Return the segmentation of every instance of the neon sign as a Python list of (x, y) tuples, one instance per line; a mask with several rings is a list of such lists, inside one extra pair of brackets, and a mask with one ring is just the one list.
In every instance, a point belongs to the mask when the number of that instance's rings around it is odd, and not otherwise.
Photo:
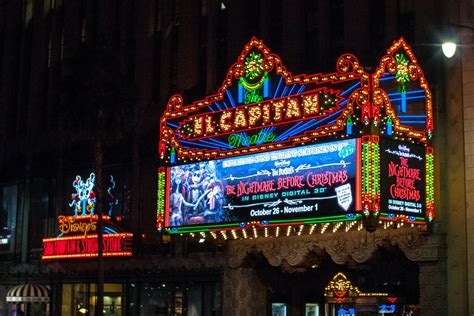
[[(73, 258), (84, 258), (97, 257), (98, 251), (97, 235), (95, 233), (94, 235), (65, 237), (61, 238), (51, 238), (43, 239), (43, 244), (44, 248), (42, 260), (47, 260)], [(118, 234), (103, 235), (103, 255), (107, 257), (116, 256), (132, 256), (132, 233), (118, 233)]]
[[(90, 216), (83, 216), (81, 219), (76, 216), (58, 216), (59, 227), (59, 231), (64, 235), (72, 233), (82, 233), (86, 235), (91, 231), (96, 231), (97, 227), (97, 216), (94, 217)], [(82, 220), (85, 219), (85, 221)]]
[(248, 135), (245, 133), (241, 133), (231, 134), (228, 138), (228, 144), (232, 147), (236, 148), (246, 146), (250, 146), (257, 145), (265, 143), (271, 143), (275, 139), (277, 135), (273, 133), (262, 130), (252, 135)]
[[(98, 256), (97, 227), (98, 215), (94, 214), (96, 200), (96, 196), (93, 190), (95, 183), (95, 174), (93, 172), (84, 182), (79, 174), (73, 182), (73, 186), (76, 192), (72, 194), (71, 203), (68, 205), (73, 208), (74, 216), (62, 215), (58, 216), (58, 227), (59, 233), (55, 238), (43, 238), (43, 251), (42, 260), (64, 259), (75, 258), (88, 258)], [(112, 191), (115, 187), (115, 181), (112, 175), (110, 179), (111, 184), (107, 190), (106, 204), (109, 206), (108, 215), (102, 215), (103, 229), (103, 255), (108, 257), (115, 256), (132, 256), (132, 240), (133, 234), (124, 232), (121, 227), (114, 223), (111, 217), (114, 205), (118, 205), (118, 200), (114, 195)]]
[[(209, 96), (205, 99), (185, 106), (181, 97), (177, 94), (170, 99), (160, 124), (160, 140), (159, 149), (160, 157), (167, 162), (186, 163), (197, 157), (220, 158), (260, 151), (287, 148), (322, 137), (345, 131), (346, 120), (352, 121), (352, 130), (348, 130), (348, 135), (358, 132), (361, 126), (359, 122), (358, 107), (367, 101), (369, 78), (355, 57), (349, 54), (343, 56), (338, 60), (336, 72), (309, 76), (292, 76), (285, 68), (279, 57), (271, 53), (263, 43), (254, 38), (245, 47), (237, 62), (230, 68), (226, 79), (217, 94)], [(249, 142), (243, 141), (228, 144), (229, 134), (242, 134), (240, 140), (249, 138)], [(261, 131), (266, 134), (273, 133), (275, 137), (255, 141), (250, 140)]]
[[(323, 222), (364, 220), (365, 226), (375, 229), (380, 221), (408, 221), (414, 224), (426, 224), (434, 219), (434, 193), (433, 150), (430, 144), (434, 129), (432, 110), (432, 96), (423, 72), (410, 48), (402, 38), (394, 42), (381, 59), (374, 73), (367, 73), (354, 55), (344, 54), (338, 59), (334, 72), (309, 75), (292, 75), (285, 67), (279, 56), (272, 54), (262, 41), (252, 38), (232, 66), (217, 93), (187, 104), (180, 95), (171, 96), (160, 122), (159, 155), (162, 163), (158, 176), (158, 194), (157, 227), (175, 233), (221, 230), (239, 228), (274, 225), (306, 224)], [(287, 159), (292, 166), (271, 166), (279, 173), (260, 174), (252, 180), (238, 180), (237, 177), (254, 177), (254, 170), (271, 170), (260, 158), (272, 153), (285, 153), (313, 146), (346, 141), (354, 139), (357, 158), (349, 175), (334, 170), (324, 174), (313, 174), (300, 168), (297, 173), (292, 173), (291, 167), (296, 170), (297, 158)], [(414, 152), (420, 150), (423, 160), (420, 165), (397, 158), (387, 165), (386, 140)], [(328, 201), (315, 204), (307, 199), (326, 196), (333, 196), (332, 204)], [(249, 161), (237, 168), (223, 168), (231, 161)], [(317, 185), (317, 192), (310, 185), (311, 181), (334, 183), (330, 190), (327, 185)], [(294, 215), (283, 215), (285, 208), (294, 207)], [(289, 201), (298, 200), (298, 206), (283, 205)], [(193, 177), (205, 179), (200, 184), (194, 183)], [(323, 159), (316, 156), (312, 158), (324, 165)], [(284, 159), (272, 163), (286, 163)], [(391, 188), (384, 187), (390, 181)], [(198, 170), (201, 174), (191, 175)]]
[[(293, 97), (275, 99), (270, 101), (237, 107), (233, 109), (207, 113), (203, 115), (192, 116), (182, 121), (178, 133), (182, 139), (191, 140), (234, 132), (245, 131), (260, 128), (267, 125), (275, 125), (292, 123), (299, 120), (306, 121), (321, 115), (322, 110), (336, 105), (342, 98), (338, 96), (338, 92), (328, 91), (325, 89), (319, 89), (306, 94)], [(327, 100), (330, 100), (329, 106)]]

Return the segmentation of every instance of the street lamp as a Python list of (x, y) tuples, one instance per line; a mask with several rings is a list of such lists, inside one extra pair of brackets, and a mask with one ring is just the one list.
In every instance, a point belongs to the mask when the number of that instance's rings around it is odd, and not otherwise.
[(442, 50), (445, 57), (450, 58), (455, 54), (457, 46), (456, 43), (455, 43), (451, 41), (447, 41), (447, 42), (442, 43)]
[[(457, 45), (455, 41), (451, 39), (449, 39), (443, 42), (441, 46), (442, 47), (442, 51), (445, 57), (449, 58), (453, 57), (456, 51), (457, 47)], [(474, 28), (466, 25), (455, 24), (453, 23), (449, 23), (450, 27), (453, 28), (466, 29), (474, 32)]]

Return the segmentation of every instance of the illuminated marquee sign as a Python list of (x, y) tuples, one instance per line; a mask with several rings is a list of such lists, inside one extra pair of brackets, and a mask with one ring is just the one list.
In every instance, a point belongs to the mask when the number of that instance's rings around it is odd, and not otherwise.
[[(160, 137), (158, 147), (161, 163), (158, 173), (157, 222), (158, 229), (166, 228), (170, 233), (187, 233), (261, 226), (325, 223), (359, 220), (363, 218), (366, 225), (377, 226), (379, 221), (409, 221), (415, 224), (424, 224), (434, 219), (434, 205), (433, 150), (430, 145), (434, 130), (431, 94), (422, 70), (410, 48), (402, 37), (389, 48), (373, 74), (367, 73), (352, 54), (344, 54), (338, 59), (334, 73), (294, 76), (288, 72), (279, 57), (271, 52), (261, 41), (253, 38), (230, 68), (222, 85), (215, 94), (185, 105), (180, 95), (171, 96), (160, 122)], [(394, 148), (408, 148), (413, 153), (423, 153), (421, 162), (410, 161), (408, 165), (419, 169), (418, 177), (405, 176), (403, 167), (394, 167), (397, 171), (387, 165), (389, 154), (395, 165), (407, 162), (386, 152), (388, 142)], [(341, 150), (321, 154), (313, 151), (331, 146), (353, 148), (349, 155), (341, 158)], [(331, 185), (313, 185), (323, 178), (322, 174), (331, 179)], [(330, 166), (321, 174), (316, 166)], [(392, 188), (392, 198), (387, 198), (388, 186)], [(418, 192), (420, 198), (415, 201), (410, 198)], [(407, 199), (403, 198), (405, 193), (411, 196)], [(312, 154), (300, 155), (304, 151)], [(279, 155), (286, 158), (275, 159)]]
[[(262, 128), (262, 126), (287, 124), (298, 121), (308, 121), (321, 115), (322, 109), (329, 108), (325, 99), (331, 99), (331, 106), (335, 106), (342, 97), (338, 96), (337, 92), (329, 91), (325, 89), (318, 89), (308, 93), (285, 98), (274, 99), (270, 101), (239, 106), (233, 109), (218, 111), (202, 115), (192, 116), (186, 119), (181, 123), (181, 127), (178, 131), (181, 138), (188, 140), (194, 140), (215, 135), (220, 135)], [(258, 137), (261, 143), (269, 141), (268, 139), (261, 139), (261, 129)], [(241, 147), (236, 144), (232, 147)]]
[(276, 220), (289, 220), (295, 218), (305, 221), (323, 216), (336, 215), (346, 215), (354, 217), (360, 200), (360, 185), (356, 180), (357, 171), (360, 167), (358, 158), (359, 146), (356, 138), (328, 143), (294, 148), (239, 157), (171, 167), (170, 172), (169, 204), (171, 209), (166, 226), (174, 227), (186, 225), (230, 223), (239, 223), (257, 220), (267, 222), (269, 226)]
[[(73, 182), (73, 186), (77, 192), (72, 194), (70, 206), (74, 209), (74, 216), (62, 215), (58, 216), (58, 228), (59, 232), (57, 237), (43, 239), (43, 251), (42, 260), (66, 259), (71, 258), (89, 258), (98, 256), (97, 227), (98, 216), (94, 213), (96, 200), (96, 196), (93, 190), (95, 183), (95, 174), (91, 173), (89, 177), (84, 182), (78, 174)], [(103, 256), (107, 257), (116, 256), (132, 256), (132, 240), (133, 234), (129, 233), (123, 232), (121, 228), (113, 222), (111, 218), (113, 206), (118, 204), (118, 200), (112, 191), (115, 187), (115, 181), (111, 175), (110, 181), (110, 185), (107, 190), (108, 196), (105, 203), (110, 207), (107, 211), (108, 215), (102, 215), (102, 222), (104, 227), (103, 240)]]
[[(43, 239), (43, 245), (44, 249), (43, 253), (42, 260), (47, 260), (71, 258), (81, 258), (98, 257), (98, 249), (97, 236), (95, 233), (94, 235), (65, 237), (61, 238), (51, 238)], [(103, 256), (107, 257), (114, 256), (132, 256), (132, 233), (118, 233), (118, 234), (103, 235)]]
[(160, 124), (160, 142), (159, 147), (160, 157), (167, 163), (185, 163), (197, 159), (216, 159), (263, 151), (287, 148), (306, 143), (321, 137), (334, 135), (338, 132), (348, 135), (354, 135), (361, 128), (359, 109), (363, 108), (365, 116), (369, 116), (368, 99), (368, 90), (369, 78), (355, 57), (349, 54), (341, 56), (337, 64), (337, 73), (293, 77), (285, 68), (279, 57), (270, 53), (269, 49), (260, 41), (253, 39), (245, 48), (235, 64), (230, 68), (226, 79), (217, 94), (185, 106), (180, 95), (175, 95), (170, 99)]

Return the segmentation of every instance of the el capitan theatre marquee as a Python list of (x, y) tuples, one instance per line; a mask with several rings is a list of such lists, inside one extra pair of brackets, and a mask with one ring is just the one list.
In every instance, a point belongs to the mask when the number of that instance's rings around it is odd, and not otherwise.
[(373, 74), (367, 73), (354, 55), (346, 54), (338, 58), (334, 73), (295, 76), (288, 72), (279, 57), (271, 52), (261, 41), (252, 38), (229, 71), (217, 93), (185, 106), (181, 95), (172, 96), (160, 121), (159, 155), (161, 163), (158, 172), (157, 228), (172, 233), (209, 234), (214, 237), (241, 238), (320, 231), (344, 229), (374, 229), (382, 222), (385, 228), (394, 223), (400, 224), (425, 225), (434, 219), (433, 149), (430, 145), (433, 132), (431, 94), (421, 69), (409, 46), (402, 37), (389, 48)]

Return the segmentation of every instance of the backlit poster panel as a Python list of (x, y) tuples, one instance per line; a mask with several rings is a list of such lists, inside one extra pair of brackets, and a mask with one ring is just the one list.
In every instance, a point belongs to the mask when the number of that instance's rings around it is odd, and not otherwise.
[(381, 199), (380, 203), (382, 212), (412, 216), (424, 216), (426, 209), (426, 150), (424, 146), (398, 142), (393, 140), (385, 139), (381, 139), (381, 151), (380, 155), (381, 159), (380, 168), (381, 179), (380, 183), (381, 193)]

